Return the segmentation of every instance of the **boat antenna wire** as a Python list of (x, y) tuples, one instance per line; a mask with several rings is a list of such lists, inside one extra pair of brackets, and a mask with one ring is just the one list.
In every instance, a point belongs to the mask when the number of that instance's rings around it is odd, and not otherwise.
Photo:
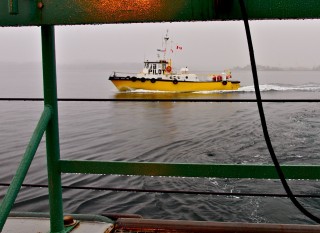
[(266, 143), (271, 157), (275, 167), (278, 175), (285, 190), (288, 196), (294, 205), (306, 216), (316, 222), (320, 224), (320, 219), (305, 209), (295, 197), (292, 192), (287, 182), (284, 174), (281, 168), (276, 155), (275, 154), (269, 135), (263, 108), (260, 91), (259, 86), (257, 71), (255, 60), (252, 40), (250, 30), (248, 18), (245, 5), (243, 0), (239, 0), (242, 15), (246, 33), (248, 45), (251, 64), (253, 78), (258, 108), (262, 127)]

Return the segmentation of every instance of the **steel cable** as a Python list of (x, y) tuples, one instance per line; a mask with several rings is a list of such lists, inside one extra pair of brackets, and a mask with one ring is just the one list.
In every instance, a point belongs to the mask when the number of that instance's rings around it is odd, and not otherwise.
[[(174, 99), (170, 98), (166, 99), (167, 98), (154, 98), (150, 99), (142, 98), (121, 98), (117, 99), (117, 98), (104, 99), (90, 98), (59, 98), (58, 101), (63, 102), (249, 102), (247, 103), (257, 102), (257, 99), (228, 99), (223, 99), (219, 98), (215, 99), (201, 98), (178, 98)], [(261, 102), (282, 103), (319, 103), (320, 99), (262, 99)], [(43, 101), (43, 98), (0, 98), (0, 101)]]
[[(124, 188), (105, 187), (87, 186), (67, 186), (63, 185), (62, 188), (65, 189), (91, 190), (98, 191), (105, 191), (122, 192), (126, 192), (149, 193), (164, 193), (177, 194), (200, 195), (204, 195), (227, 196), (234, 196), (257, 197), (288, 197), (288, 194), (278, 193), (261, 193), (243, 192), (239, 193), (235, 192), (227, 192), (207, 191), (175, 190), (153, 189), (146, 189)], [(24, 183), (26, 184), (22, 184), (22, 187), (29, 188), (48, 188), (48, 185), (38, 184), (30, 184)], [(295, 197), (306, 198), (320, 198), (320, 194), (296, 194)], [(11, 183), (0, 183), (0, 186), (8, 187)]]

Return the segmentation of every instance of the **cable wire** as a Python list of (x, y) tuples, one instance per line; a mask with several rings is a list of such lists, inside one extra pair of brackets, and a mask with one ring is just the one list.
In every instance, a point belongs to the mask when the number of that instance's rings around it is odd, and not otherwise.
[[(107, 187), (85, 186), (67, 186), (63, 185), (62, 188), (65, 189), (89, 190), (100, 191), (126, 192), (153, 193), (162, 193), (179, 194), (200, 195), (204, 195), (227, 196), (234, 196), (257, 197), (278, 197), (285, 198), (289, 195), (282, 193), (260, 193), (244, 192), (240, 193), (234, 192), (221, 192), (213, 191), (181, 190), (176, 190), (154, 189), (146, 189), (124, 188)], [(38, 184), (30, 184), (24, 183), (26, 184), (22, 184), (22, 187), (29, 188), (48, 188), (48, 185)], [(306, 198), (320, 198), (320, 194), (296, 194), (295, 197)], [(0, 186), (10, 186), (10, 183), (0, 183)]]
[[(257, 102), (257, 99), (245, 99), (247, 98), (240, 99), (226, 98), (227, 99), (216, 98), (218, 99), (210, 98), (154, 98), (150, 99), (142, 98), (111, 98), (107, 99), (99, 98), (59, 98), (58, 101), (63, 102), (246, 102), (250, 103), (253, 102)], [(262, 99), (261, 102), (282, 103), (319, 103), (320, 99), (278, 99)], [(44, 101), (44, 98), (0, 98), (0, 101)]]
[(253, 77), (254, 85), (256, 96), (259, 113), (262, 127), (266, 143), (271, 157), (275, 167), (278, 175), (285, 190), (288, 196), (294, 205), (306, 216), (316, 222), (320, 224), (320, 219), (305, 209), (295, 197), (290, 188), (287, 182), (284, 174), (279, 163), (276, 155), (274, 151), (268, 131), (265, 117), (263, 108), (259, 86), (257, 70), (255, 61), (253, 45), (250, 30), (249, 24), (248, 17), (245, 5), (243, 0), (239, 0), (241, 10), (245, 28), (247, 39), (248, 45)]

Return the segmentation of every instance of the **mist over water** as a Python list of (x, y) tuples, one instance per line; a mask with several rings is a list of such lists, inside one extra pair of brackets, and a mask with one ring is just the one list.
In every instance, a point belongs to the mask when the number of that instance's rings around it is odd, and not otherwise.
[[(246, 164), (270, 164), (271, 160), (265, 145), (256, 103), (243, 102), (239, 103), (146, 102), (59, 102), (60, 144), (62, 159), (90, 160), (189, 163)], [(229, 192), (233, 194), (227, 196), (161, 193), (121, 192), (63, 189), (64, 212), (87, 213), (119, 212), (140, 214), (146, 218), (179, 219), (221, 221), (284, 223), (313, 223), (296, 210), (287, 198), (237, 196), (237, 193), (285, 193), (278, 180), (193, 178), (156, 177), (62, 174), (63, 185), (142, 189), (183, 190), (217, 192)], [(269, 131), (274, 148), (281, 164), (319, 164), (320, 116), (319, 103), (285, 103), (263, 103)], [(243, 99), (254, 99), (255, 95), (250, 71), (233, 71), (233, 80), (241, 80), (240, 90), (229, 92), (168, 93), (139, 91), (124, 93), (119, 93), (107, 78), (113, 71), (108, 69), (74, 69), (58, 68), (58, 94), (60, 98), (195, 98), (214, 99), (218, 98)], [(43, 102), (14, 102), (2, 101), (0, 105), (1, 132), (0, 159), (1, 164), (0, 177), (1, 182), (10, 182), (42, 111)], [(262, 98), (269, 99), (275, 98), (284, 99), (298, 98), (307, 99), (320, 97), (320, 72), (312, 71), (260, 71), (259, 79)], [(42, 97), (41, 66), (20, 70), (2, 68), (0, 97)], [(46, 188), (22, 188), (14, 207), (14, 211), (48, 212), (48, 196)], [(47, 184), (44, 138), (43, 139), (24, 183)], [(317, 181), (288, 181), (295, 194), (319, 194), (319, 185)], [(318, 199), (298, 198), (315, 215), (320, 215), (320, 203)], [(7, 187), (0, 187), (0, 196), (2, 199)]]

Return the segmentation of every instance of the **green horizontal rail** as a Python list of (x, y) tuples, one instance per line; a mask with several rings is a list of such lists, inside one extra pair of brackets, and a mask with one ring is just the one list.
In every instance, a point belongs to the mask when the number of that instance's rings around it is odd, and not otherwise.
[[(153, 0), (146, 1), (136, 0), (101, 0), (97, 1), (79, 0), (37, 0), (33, 1), (19, 0), (2, 0), (0, 3), (0, 26), (29, 26), (52, 25), (97, 24), (147, 22), (154, 22), (195, 21), (230, 20), (241, 20), (242, 18), (239, 5), (238, 0)], [(320, 18), (320, 0), (245, 0), (249, 19), (301, 19)]]
[(3, 227), (12, 207), (27, 173), (41, 140), (44, 133), (51, 118), (51, 107), (45, 106), (41, 116), (28, 145), (20, 163), (16, 173), (7, 191), (7, 192), (0, 205), (0, 232), (2, 231)]
[[(88, 161), (60, 160), (61, 173), (76, 173), (99, 174), (128, 175), (155, 176), (169, 176), (192, 177), (204, 177), (227, 178), (242, 178), (265, 179), (278, 179), (278, 176), (273, 165), (261, 165), (217, 164), (194, 164), (172, 163), (157, 163), (135, 162), (124, 162)], [(287, 179), (320, 179), (320, 166), (312, 165), (285, 165), (281, 167)]]

